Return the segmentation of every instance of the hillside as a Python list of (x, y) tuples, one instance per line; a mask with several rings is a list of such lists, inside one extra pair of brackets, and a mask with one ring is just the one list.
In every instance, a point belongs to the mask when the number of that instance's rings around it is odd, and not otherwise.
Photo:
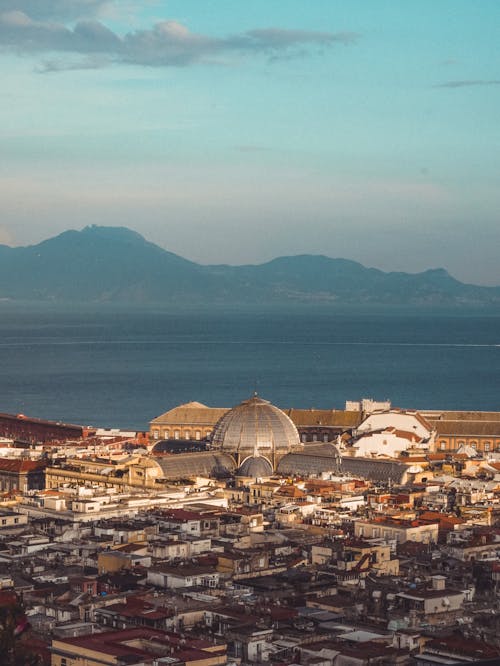
[(464, 284), (453, 278), (443, 269), (435, 269), (416, 274), (384, 272), (352, 261), (313, 255), (281, 257), (260, 265), (230, 266), (203, 266), (187, 260), (145, 240), (140, 234), (125, 228), (91, 226), (79, 231), (68, 231), (33, 246), (13, 248), (0, 245), (0, 299), (12, 301), (153, 304), (269, 303), (314, 302), (347, 304), (486, 305), (500, 304), (500, 287), (484, 287)]

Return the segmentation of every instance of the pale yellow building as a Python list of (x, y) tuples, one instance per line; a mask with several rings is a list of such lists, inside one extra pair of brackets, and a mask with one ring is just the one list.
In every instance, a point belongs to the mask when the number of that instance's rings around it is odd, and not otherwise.
[(153, 441), (161, 439), (170, 439), (201, 440), (207, 438), (212, 432), (218, 420), (230, 410), (227, 408), (212, 408), (198, 402), (193, 401), (185, 404), (180, 405), (168, 411), (157, 417), (150, 422), (150, 436)]

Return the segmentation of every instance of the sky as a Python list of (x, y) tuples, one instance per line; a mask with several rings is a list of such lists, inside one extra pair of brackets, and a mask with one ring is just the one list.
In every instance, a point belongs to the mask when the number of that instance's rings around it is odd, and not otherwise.
[(201, 263), (260, 263), (277, 256), (307, 253), (349, 258), (384, 270), (415, 272), (440, 266), (467, 283), (500, 285), (500, 2), (493, 0), (259, 0), (0, 0), (0, 244), (30, 245), (70, 228), (77, 229), (93, 224), (130, 227), (164, 248)]

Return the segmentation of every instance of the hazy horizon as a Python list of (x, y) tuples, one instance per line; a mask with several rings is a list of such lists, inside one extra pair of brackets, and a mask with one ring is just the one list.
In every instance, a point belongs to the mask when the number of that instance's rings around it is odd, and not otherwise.
[(163, 248), (200, 264), (258, 264), (283, 255), (318, 254), (349, 259), (383, 270), (413, 273), (440, 266), (460, 281), (481, 285), (500, 285), (497, 249), (500, 245), (499, 131), (498, 118), (500, 79), (497, 52), (500, 39), (500, 5), (497, 1), (431, 0), (400, 4), (387, 0), (335, 0), (235, 3), (228, 0), (150, 0), (0, 0), (0, 63), (3, 87), (0, 114), (0, 195), (2, 202), (0, 244), (32, 245), (64, 231), (92, 224), (129, 227)]
[[(336, 260), (340, 260), (355, 261), (347, 257), (333, 257), (324, 253), (309, 254), (301, 253), (297, 253), (293, 255), (275, 255), (263, 261), (250, 262), (245, 264), (240, 264), (229, 261), (222, 261), (215, 264), (210, 264), (205, 261), (197, 261), (187, 257), (173, 253), (178, 256), (203, 266), (215, 266), (219, 265), (224, 266), (232, 266), (236, 267), (251, 266), (258, 266), (272, 261), (275, 259), (280, 259), (297, 256), (308, 256), (327, 257)], [(417, 274), (421, 272), (444, 269), (447, 270), (445, 266), (429, 266), (419, 271), (406, 271), (409, 275)], [(84, 231), (86, 227), (79, 229), (66, 229), (55, 236), (43, 239), (39, 242), (43, 242), (69, 231)], [(10, 247), (29, 247), (35, 246), (39, 243), (33, 243), (35, 244), (13, 246), (6, 244)], [(367, 268), (378, 268), (378, 267), (370, 265), (363, 265)], [(500, 287), (500, 278), (499, 280), (499, 284), (487, 285), (488, 286)], [(168, 252), (172, 251), (167, 247), (162, 247)], [(350, 307), (346, 303), (339, 307)], [(151, 242), (147, 237), (143, 236), (144, 240)], [(128, 231), (138, 231), (127, 227)], [(401, 306), (389, 306), (389, 310), (392, 307), (403, 307)], [(455, 278), (457, 277), (451, 273), (448, 274)], [(387, 271), (383, 269), (379, 269), (388, 272), (392, 272), (388, 269)], [(97, 225), (88, 225), (92, 227)], [(121, 228), (117, 226), (116, 229)]]

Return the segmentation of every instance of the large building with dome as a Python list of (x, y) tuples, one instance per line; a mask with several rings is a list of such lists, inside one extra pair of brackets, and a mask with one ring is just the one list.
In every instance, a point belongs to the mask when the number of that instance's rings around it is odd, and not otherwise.
[[(276, 474), (288, 476), (321, 476), (325, 474), (339, 473), (370, 478), (374, 481), (398, 481), (417, 471), (410, 461), (373, 457), (354, 457), (348, 453), (345, 443), (350, 440), (362, 418), (361, 413), (347, 410), (282, 410), (255, 394), (232, 408), (211, 408), (196, 402), (181, 405), (151, 421), (151, 453), (162, 468), (162, 477), (166, 479), (193, 474), (223, 477), (229, 475), (243, 479), (264, 479)], [(296, 425), (299, 419), (303, 425)]]
[[(211, 437), (215, 427), (223, 416), (231, 410), (226, 407), (210, 407), (197, 401), (194, 401), (179, 405), (154, 418), (150, 423), (149, 433), (151, 441), (168, 440), (191, 440), (200, 441)], [(299, 434), (301, 443), (335, 441), (338, 435), (355, 428), (361, 423), (361, 412), (357, 410), (319, 409), (303, 409), (289, 408), (280, 410), (292, 421)]]
[(297, 448), (302, 448), (297, 428), (291, 420), (282, 410), (255, 394), (250, 398), (245, 400), (222, 416), (215, 426), (211, 438), (211, 448), (223, 451), (232, 455), (238, 467), (249, 457), (265, 457), (274, 469), (281, 458), (286, 454)]
[[(152, 421), (153, 440), (150, 452), (165, 467), (173, 464), (171, 453), (176, 453), (174, 457), (177, 461), (186, 459), (186, 463), (193, 465), (193, 471), (202, 461), (212, 459), (215, 454), (223, 457), (225, 470), (234, 472), (239, 476), (247, 478), (261, 478), (271, 476), (283, 456), (304, 449), (296, 426), (287, 414), (269, 402), (256, 394), (231, 409), (217, 409), (218, 417), (208, 434), (207, 417), (207, 410), (213, 411), (199, 403), (187, 403)], [(190, 421), (190, 425), (181, 439), (181, 425), (174, 421), (180, 417)], [(205, 447), (201, 440), (201, 432), (208, 441)], [(168, 438), (158, 439), (160, 429)]]

